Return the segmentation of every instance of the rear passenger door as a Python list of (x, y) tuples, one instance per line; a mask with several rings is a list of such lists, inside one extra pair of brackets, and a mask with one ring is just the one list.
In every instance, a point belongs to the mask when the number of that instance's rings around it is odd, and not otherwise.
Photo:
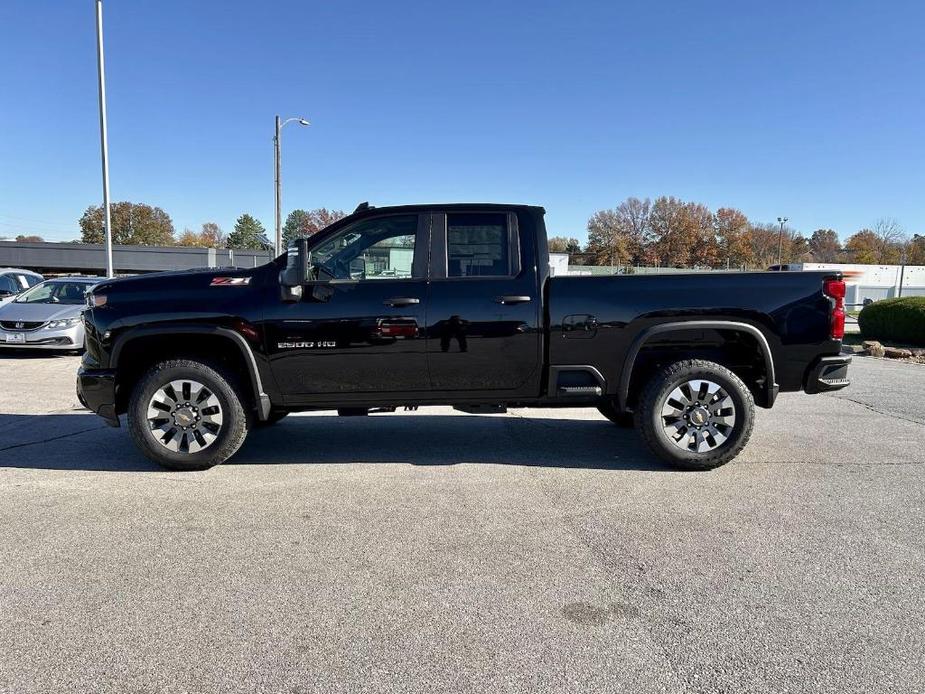
[(432, 390), (439, 392), (458, 392), (462, 395), (475, 396), (486, 394), (501, 396), (534, 395), (538, 394), (542, 344), (541, 321), (541, 299), (538, 290), (532, 239), (522, 245), (517, 213), (501, 211), (447, 211), (432, 215), (431, 276), (427, 308), (427, 360)]

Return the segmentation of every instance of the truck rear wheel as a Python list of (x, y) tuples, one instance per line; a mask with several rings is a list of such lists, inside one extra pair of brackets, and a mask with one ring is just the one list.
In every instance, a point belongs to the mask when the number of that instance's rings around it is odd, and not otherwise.
[(147, 371), (135, 386), (130, 397), (127, 416), (130, 433), (138, 448), (150, 459), (169, 469), (182, 471), (207, 469), (228, 460), (240, 447), (248, 432), (248, 417), (233, 386), (234, 379), (215, 366), (203, 362), (188, 360), (169, 360), (157, 364)]
[(717, 363), (696, 359), (676, 362), (663, 368), (652, 377), (643, 390), (635, 415), (637, 427), (651, 451), (674, 467), (689, 470), (708, 470), (729, 462), (742, 450), (750, 438), (754, 421), (754, 402), (751, 392), (736, 374)]

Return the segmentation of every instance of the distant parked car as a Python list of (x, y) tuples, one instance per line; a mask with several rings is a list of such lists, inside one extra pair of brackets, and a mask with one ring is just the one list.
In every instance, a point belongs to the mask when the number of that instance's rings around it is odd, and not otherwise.
[(13, 299), (16, 295), (43, 281), (44, 277), (37, 273), (27, 270), (15, 268), (0, 268), (0, 305), (7, 303)]
[(85, 306), (85, 292), (102, 280), (98, 277), (67, 277), (46, 280), (23, 292), (0, 308), (0, 347), (54, 350), (82, 350), (84, 345), (84, 328), (81, 318), (81, 313)]

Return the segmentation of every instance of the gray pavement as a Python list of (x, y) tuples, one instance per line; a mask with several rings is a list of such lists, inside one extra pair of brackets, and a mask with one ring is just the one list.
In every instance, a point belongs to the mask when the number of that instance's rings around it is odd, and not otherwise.
[(295, 416), (252, 434), (235, 460), (210, 472), (187, 474), (162, 472), (135, 453), (126, 431), (111, 429), (78, 408), (72, 392), (76, 357), (33, 358), (2, 354), (0, 363), (0, 692), (378, 692), (382, 691), (563, 692), (923, 692), (925, 549), (925, 367), (856, 357), (853, 387), (832, 396), (783, 395), (773, 411), (760, 411), (753, 441), (737, 461), (710, 473), (667, 472), (644, 451), (634, 432), (618, 429), (591, 410), (518, 410), (503, 416), (469, 416), (443, 408), (403, 414), (340, 419), (325, 413)]

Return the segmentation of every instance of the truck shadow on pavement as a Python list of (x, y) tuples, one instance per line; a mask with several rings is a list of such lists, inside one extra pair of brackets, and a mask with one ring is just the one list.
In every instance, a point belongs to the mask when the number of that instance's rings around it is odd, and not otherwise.
[[(520, 416), (416, 415), (354, 417), (316, 416), (291, 416), (274, 425), (253, 429), (241, 449), (224, 466), (342, 464), (371, 464), (384, 463), (435, 466), (462, 464), (492, 464), (543, 467), (665, 471), (665, 467), (647, 451), (634, 430), (622, 429), (603, 419), (537, 418)], [(124, 426), (116, 430), (105, 425), (94, 415), (84, 412), (69, 414), (0, 414), (0, 468), (138, 472), (163, 471), (136, 450)]]

